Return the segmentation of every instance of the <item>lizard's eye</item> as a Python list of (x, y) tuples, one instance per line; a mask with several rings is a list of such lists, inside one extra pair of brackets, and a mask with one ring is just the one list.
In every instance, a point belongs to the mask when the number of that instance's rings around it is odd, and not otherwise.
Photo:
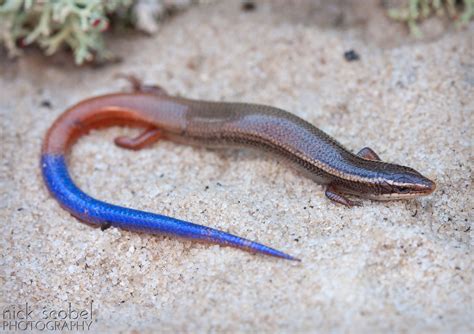
[(410, 188), (406, 187), (399, 187), (398, 190), (398, 192), (402, 194), (406, 194), (410, 192)]

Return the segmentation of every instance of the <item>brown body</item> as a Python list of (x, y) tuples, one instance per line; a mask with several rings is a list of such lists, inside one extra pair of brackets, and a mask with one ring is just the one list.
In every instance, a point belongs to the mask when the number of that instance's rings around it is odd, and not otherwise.
[(90, 129), (115, 125), (139, 126), (146, 129), (138, 138), (121, 137), (116, 139), (117, 145), (132, 149), (139, 149), (162, 138), (188, 144), (208, 146), (225, 146), (230, 145), (249, 146), (271, 152), (292, 162), (318, 182), (327, 185), (326, 195), (332, 200), (348, 206), (360, 204), (346, 198), (344, 194), (381, 200), (410, 198), (431, 193), (435, 188), (435, 184), (411, 168), (380, 161), (379, 157), (369, 148), (362, 149), (358, 155), (353, 154), (332, 138), (314, 126), (292, 114), (274, 107), (252, 104), (199, 101), (170, 96), (158, 89), (153, 90), (106, 95), (86, 100), (68, 109), (53, 125), (49, 131), (43, 146), (43, 153), (52, 154), (64, 154), (76, 139)]

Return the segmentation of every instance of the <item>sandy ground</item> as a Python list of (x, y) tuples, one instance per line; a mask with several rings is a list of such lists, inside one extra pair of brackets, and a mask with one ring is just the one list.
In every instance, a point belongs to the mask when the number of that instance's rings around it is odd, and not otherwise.
[[(351, 14), (348, 8), (303, 5), (296, 9), (283, 1), (259, 5), (255, 12), (242, 13), (238, 2), (225, 2), (214, 6), (195, 8), (168, 21), (154, 38), (134, 35), (109, 43), (112, 50), (125, 59), (122, 63), (100, 68), (70, 66), (70, 57), (43, 58), (33, 50), (15, 62), (1, 57), (0, 100), (1, 125), (0, 276), (1, 303), (15, 304), (30, 303), (33, 307), (64, 308), (68, 302), (85, 309), (93, 299), (93, 330), (201, 332), (311, 332), (318, 331), (359, 332), (371, 329), (377, 332), (473, 332), (471, 224), (473, 220), (472, 192), (474, 83), (473, 24), (464, 31), (450, 30), (415, 43), (400, 24), (386, 21), (381, 8), (363, 8)], [(59, 207), (42, 182), (39, 166), (40, 145), (48, 127), (67, 106), (90, 96), (127, 89), (127, 84), (113, 77), (118, 73), (134, 73), (151, 83), (159, 83), (171, 93), (202, 99), (257, 102), (282, 107), (319, 126), (354, 151), (369, 145), (385, 160), (411, 166), (437, 182), (438, 189), (432, 196), (404, 202), (365, 202), (363, 207), (348, 209), (327, 201), (323, 188), (274, 159), (249, 151), (214, 151), (161, 142), (137, 153), (113, 145), (113, 137), (137, 130), (117, 128), (93, 132), (74, 145), (69, 168), (78, 185), (92, 196), (113, 203), (168, 215), (217, 228), (270, 245), (302, 259), (301, 264), (250, 254), (236, 249), (109, 229), (103, 232), (80, 223)], [(361, 60), (347, 63), (342, 54), (354, 48)]]

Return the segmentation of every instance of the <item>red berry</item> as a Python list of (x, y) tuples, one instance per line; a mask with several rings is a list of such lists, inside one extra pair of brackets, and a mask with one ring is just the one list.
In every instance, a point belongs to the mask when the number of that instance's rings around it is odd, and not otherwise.
[(100, 22), (101, 24), (101, 19), (97, 18), (98, 19), (94, 19), (92, 22), (92, 26), (95, 27), (99, 26)]

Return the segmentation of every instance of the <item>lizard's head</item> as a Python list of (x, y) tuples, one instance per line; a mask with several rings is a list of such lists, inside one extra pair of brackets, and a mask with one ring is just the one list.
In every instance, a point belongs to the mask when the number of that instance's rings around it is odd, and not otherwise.
[(376, 186), (376, 192), (369, 197), (379, 200), (407, 199), (431, 194), (436, 188), (436, 184), (432, 181), (413, 169), (408, 167), (392, 164), (385, 164), (384, 168), (381, 173), (381, 176), (378, 180)]

